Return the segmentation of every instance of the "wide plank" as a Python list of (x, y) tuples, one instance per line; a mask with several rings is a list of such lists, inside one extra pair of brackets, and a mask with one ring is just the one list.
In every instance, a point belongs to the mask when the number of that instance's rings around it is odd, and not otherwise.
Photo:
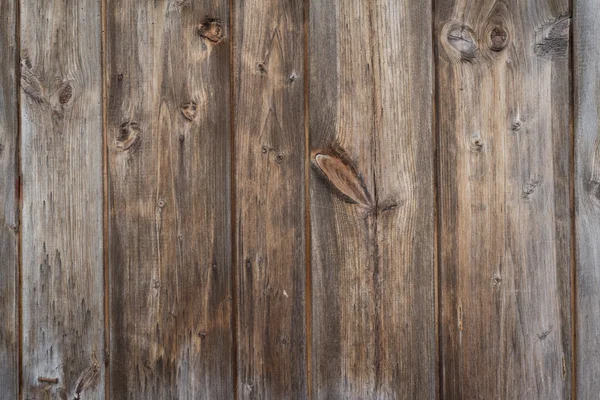
[(572, 356), (570, 279), (571, 263), (570, 232), (570, 90), (569, 53), (570, 9), (568, 0), (495, 1), (435, 0), (435, 28), (438, 93), (437, 108), (439, 171), (441, 282), (440, 346), (443, 398), (494, 399), (540, 398), (565, 399), (571, 396)]
[(315, 399), (429, 399), (435, 397), (437, 380), (436, 364), (434, 190), (434, 137), (432, 127), (433, 99), (433, 76), (431, 20), (431, 1), (425, 0), (416, 2), (405, 0), (350, 1), (314, 0), (310, 2), (310, 89), (310, 130), (311, 164), (310, 186), (312, 297), (312, 390)]
[(595, 0), (574, 0), (573, 29), (574, 113), (575, 159), (574, 184), (575, 193), (576, 285), (576, 366), (576, 391), (578, 399), (596, 398), (600, 392), (600, 305), (600, 247), (597, 242), (600, 234), (600, 48), (597, 43), (597, 37), (600, 33), (600, 8)]
[(19, 223), (17, 191), (19, 170), (18, 163), (18, 97), (17, 64), (17, 0), (0, 0), (0, 196), (0, 322), (0, 363), (3, 367), (0, 371), (0, 387), (3, 395), (10, 399), (18, 398), (19, 357), (18, 300), (18, 237)]
[(40, 0), (20, 3), (21, 128), (22, 202), (22, 353), (22, 395), (24, 399), (59, 398), (104, 398), (104, 361), (102, 148), (101, 9), (98, 0), (81, 0), (76, 5), (66, 0)]
[(108, 245), (110, 308), (110, 397), (140, 399), (231, 399), (233, 395), (231, 311), (231, 276), (229, 70), (229, 6), (227, 0), (177, 1), (107, 0), (107, 73)]
[(235, 222), (235, 260), (237, 312), (237, 391), (240, 399), (304, 399), (307, 395), (305, 284), (306, 279), (305, 230), (305, 187), (304, 70), (303, 1), (250, 0), (244, 1), (234, 0), (233, 21), (234, 92)]

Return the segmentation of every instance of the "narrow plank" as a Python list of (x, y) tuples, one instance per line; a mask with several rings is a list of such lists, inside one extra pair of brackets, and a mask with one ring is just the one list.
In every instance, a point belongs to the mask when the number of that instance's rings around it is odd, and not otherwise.
[(429, 399), (436, 397), (436, 364), (434, 220), (434, 194), (433, 190), (434, 140), (432, 129), (433, 78), (431, 28), (431, 1), (421, 2), (381, 0), (367, 2), (355, 0), (341, 2), (327, 1), (310, 1), (310, 139), (312, 155), (312, 169), (310, 182), (312, 250), (313, 393), (315, 398)]
[(104, 355), (102, 181), (101, 63), (100, 58), (101, 36), (100, 3), (94, 0), (82, 0), (75, 6), (68, 0), (41, 0), (33, 2), (22, 2), (20, 8), (21, 63), (22, 251), (23, 349), (23, 398), (101, 398), (104, 392)]
[(107, 6), (107, 115), (109, 238), (108, 256), (110, 287), (110, 398), (160, 399), (179, 398), (231, 399), (233, 394), (231, 312), (231, 234), (230, 215), (229, 36), (228, 31), (229, 9), (227, 0), (171, 1), (109, 0)]
[(0, 167), (0, 322), (0, 363), (3, 367), (0, 371), (0, 386), (3, 396), (12, 399), (18, 397), (19, 346), (18, 313), (18, 235), (19, 223), (17, 193), (18, 179), (18, 100), (16, 64), (17, 60), (17, 2), (13, 0), (0, 0)]
[(600, 9), (594, 0), (575, 0), (573, 21), (574, 103), (575, 161), (574, 187), (575, 191), (575, 232), (576, 286), (576, 366), (576, 391), (578, 399), (595, 398), (600, 392), (600, 308), (600, 294), (598, 290), (600, 282), (600, 248), (597, 244), (600, 231), (600, 49), (597, 44), (597, 38), (600, 33)]
[(500, 1), (436, 0), (435, 31), (438, 51), (437, 61), (440, 192), (441, 256), (441, 340), (442, 394), (444, 398), (571, 398), (570, 240), (570, 153), (569, 2), (565, 0)]
[(238, 370), (237, 387), (239, 398), (274, 399), (304, 399), (307, 395), (306, 335), (305, 322), (305, 172), (304, 96), (303, 1), (252, 0), (236, 1), (234, 5), (234, 89), (236, 213), (236, 267)]

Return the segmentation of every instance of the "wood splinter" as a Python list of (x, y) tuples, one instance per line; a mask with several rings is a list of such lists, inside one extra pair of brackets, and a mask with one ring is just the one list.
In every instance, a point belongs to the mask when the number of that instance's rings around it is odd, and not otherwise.
[(42, 383), (46, 383), (57, 384), (59, 381), (59, 379), (57, 378), (39, 377), (38, 378), (38, 382)]

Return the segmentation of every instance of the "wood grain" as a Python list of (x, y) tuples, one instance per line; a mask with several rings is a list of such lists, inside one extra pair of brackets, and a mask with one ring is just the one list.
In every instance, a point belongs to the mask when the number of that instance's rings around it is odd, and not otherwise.
[(104, 392), (104, 358), (102, 185), (101, 36), (100, 6), (97, 1), (87, 0), (78, 2), (76, 8), (69, 0), (20, 2), (21, 69), (21, 110), (22, 220), (23, 398), (101, 398)]
[(110, 394), (114, 398), (157, 399), (182, 398), (231, 399), (233, 394), (231, 317), (230, 168), (228, 2), (223, 0), (189, 1), (109, 1), (107, 6), (108, 158), (109, 245), (111, 347)]
[(597, 242), (600, 234), (600, 49), (596, 43), (600, 30), (598, 23), (600, 19), (600, 9), (596, 1), (582, 0), (575, 0), (573, 20), (574, 120), (575, 142), (575, 168), (574, 185), (575, 189), (576, 265), (576, 322), (576, 365), (577, 399), (596, 398), (600, 392), (600, 323), (600, 293), (598, 289), (600, 282), (600, 247)]
[(302, 399), (307, 397), (307, 380), (305, 312), (305, 172), (303, 3), (299, 1), (250, 0), (234, 2), (234, 84), (236, 219), (236, 287), (238, 303), (237, 321), (238, 371), (237, 383), (239, 398), (258, 399)]
[(435, 24), (438, 55), (437, 60), (440, 192), (441, 258), (441, 340), (442, 394), (444, 398), (556, 398), (571, 398), (570, 237), (570, 145), (569, 2), (560, 0), (504, 1), (436, 0)]
[(3, 367), (0, 371), (0, 389), (4, 397), (12, 399), (18, 397), (19, 346), (18, 313), (18, 238), (19, 222), (17, 193), (18, 181), (18, 109), (17, 46), (17, 0), (0, 0), (0, 196), (0, 322), (0, 363)]
[(312, 247), (312, 377), (314, 398), (428, 399), (436, 396), (436, 350), (434, 304), (434, 209), (433, 174), (434, 140), (432, 129), (433, 76), (431, 44), (431, 5), (429, 1), (417, 2), (379, 0), (374, 2), (338, 1), (310, 1), (309, 41), (310, 75), (310, 140), (313, 157), (310, 187)]

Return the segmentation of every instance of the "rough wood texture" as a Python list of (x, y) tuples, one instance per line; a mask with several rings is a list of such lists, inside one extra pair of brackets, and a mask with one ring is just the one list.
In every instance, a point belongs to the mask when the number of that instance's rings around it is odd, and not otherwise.
[(101, 36), (100, 3), (92, 0), (79, 1), (76, 6), (68, 0), (41, 0), (33, 2), (21, 2), (20, 12), (21, 42), (21, 89), (22, 220), (23, 398), (100, 398), (104, 392), (104, 357), (102, 188), (101, 59), (100, 54)]
[(111, 321), (110, 344), (111, 351), (110, 392), (112, 398), (158, 399), (181, 398), (231, 399), (233, 394), (231, 317), (230, 168), (228, 4), (227, 0), (175, 1), (109, 0), (107, 9), (108, 103), (107, 129), (108, 167), (110, 310)]
[(425, 0), (421, 2), (381, 0), (373, 1), (310, 1), (310, 140), (312, 153), (311, 192), (311, 211), (313, 290), (312, 313), (312, 377), (314, 398), (430, 399), (436, 396), (436, 348), (434, 306), (434, 196), (433, 188), (434, 138), (432, 131), (433, 74), (431, 44), (431, 3)]
[(569, 5), (567, 0), (496, 1), (436, 0), (435, 22), (438, 56), (438, 111), (440, 172), (441, 278), (441, 338), (442, 394), (444, 398), (504, 398), (570, 398), (571, 392), (570, 243), (570, 150)]
[(234, 60), (236, 215), (236, 285), (238, 304), (238, 342), (237, 381), (239, 398), (260, 399), (307, 398), (307, 380), (305, 312), (305, 168), (303, 10), (301, 1), (246, 0), (234, 3)]
[(17, 292), (18, 252), (18, 231), (19, 227), (17, 191), (18, 181), (18, 171), (17, 148), (18, 130), (17, 51), (17, 0), (0, 0), (0, 322), (0, 387), (1, 395), (9, 399), (17, 398), (18, 392), (19, 349), (18, 344), (18, 296)]
[(576, 361), (577, 399), (596, 398), (600, 392), (600, 303), (600, 247), (598, 240), (600, 236), (600, 48), (597, 43), (600, 32), (600, 8), (595, 0), (574, 0), (573, 28), (574, 60), (574, 92), (575, 170), (574, 185), (575, 189), (576, 235), (576, 274), (577, 293), (576, 304), (577, 324), (576, 328), (577, 342)]

